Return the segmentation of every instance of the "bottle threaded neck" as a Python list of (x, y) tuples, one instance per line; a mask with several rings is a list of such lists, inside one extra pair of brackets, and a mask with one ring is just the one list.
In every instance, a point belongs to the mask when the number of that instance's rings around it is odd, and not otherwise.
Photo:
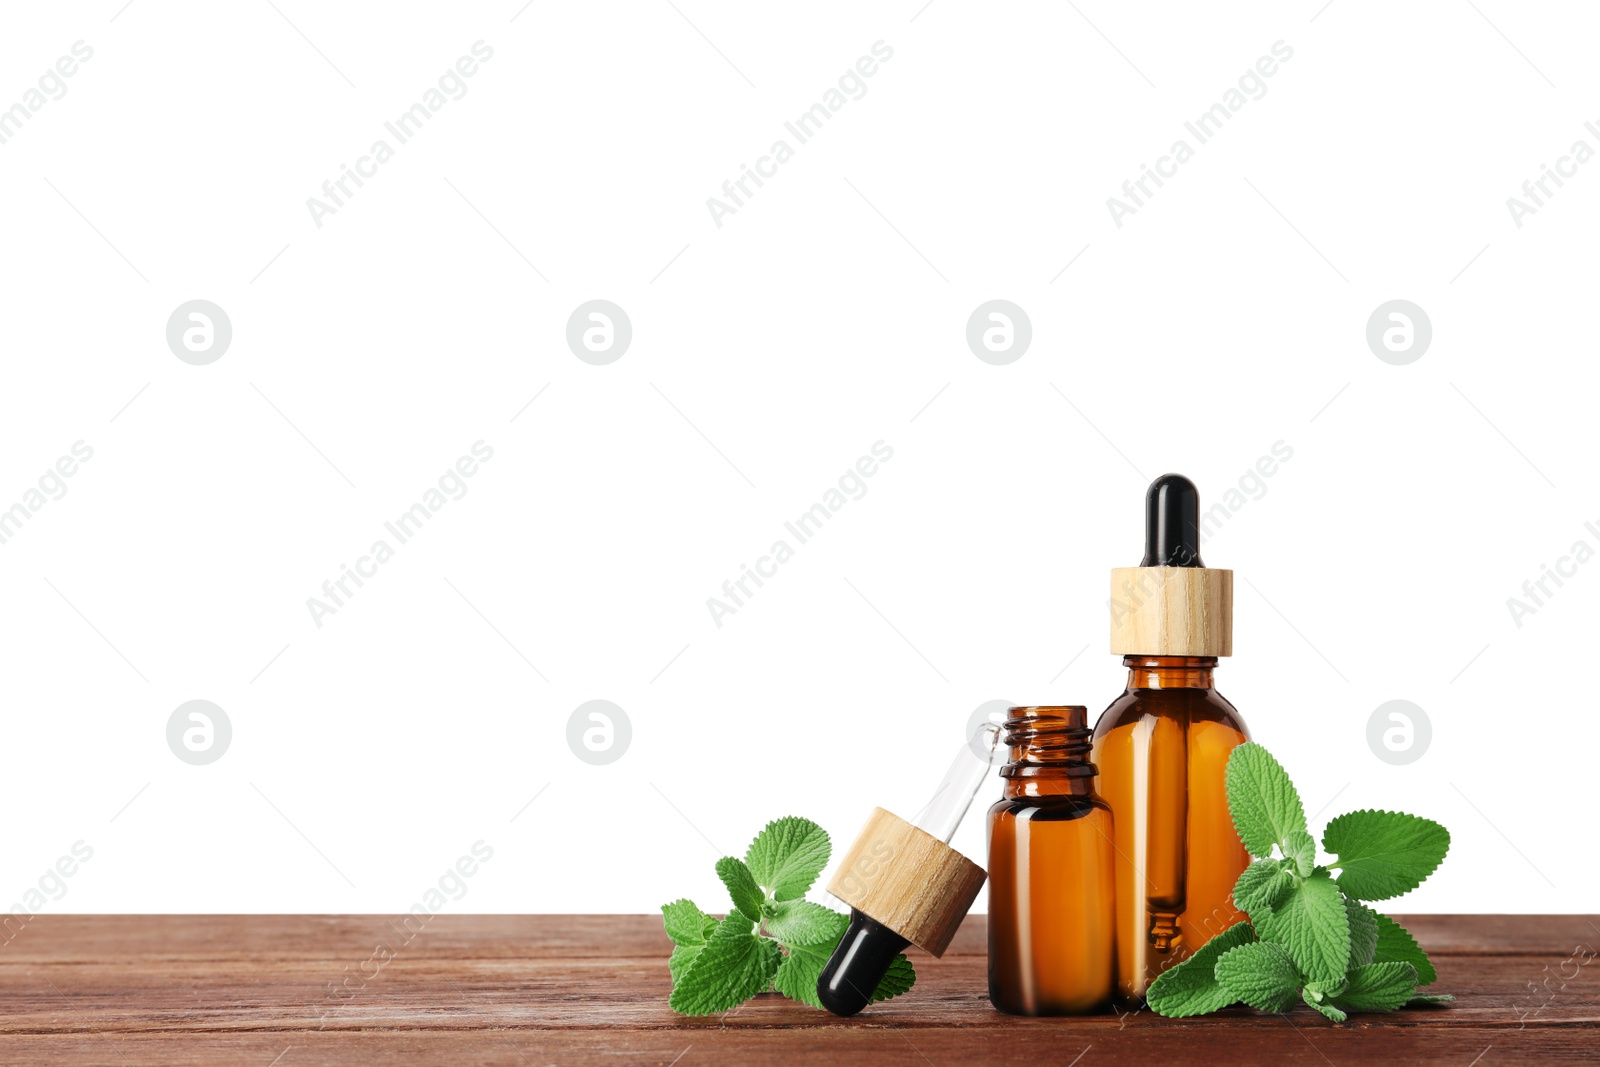
[(1092, 731), (1087, 724), (1087, 708), (1083, 706), (1021, 706), (1011, 708), (1004, 724), (1003, 743), (1011, 749), (1010, 760), (1000, 772), (1004, 778), (1056, 777), (1091, 778), (1098, 772), (1088, 758), (1092, 748)]

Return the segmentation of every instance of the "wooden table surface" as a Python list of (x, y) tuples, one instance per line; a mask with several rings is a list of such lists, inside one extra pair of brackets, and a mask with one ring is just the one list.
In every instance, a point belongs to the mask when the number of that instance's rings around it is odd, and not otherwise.
[(987, 1001), (984, 919), (971, 916), (942, 960), (914, 953), (919, 979), (913, 992), (846, 1021), (768, 994), (723, 1017), (683, 1018), (667, 1009), (669, 944), (654, 916), (435, 916), (418, 931), (383, 916), (41, 916), (0, 937), (0, 1064), (303, 1067), (314, 1064), (660, 1065), (842, 1063), (893, 1065), (1188, 1063), (1382, 1064), (1600, 1063), (1600, 918), (1579, 916), (1399, 916), (1431, 954), (1440, 975), (1436, 990), (1456, 994), (1456, 1003), (1330, 1023), (1308, 1009), (1272, 1017), (1237, 1008), (1199, 1020), (1164, 1020), (1148, 1012), (1069, 1019), (1019, 1019), (995, 1013)]

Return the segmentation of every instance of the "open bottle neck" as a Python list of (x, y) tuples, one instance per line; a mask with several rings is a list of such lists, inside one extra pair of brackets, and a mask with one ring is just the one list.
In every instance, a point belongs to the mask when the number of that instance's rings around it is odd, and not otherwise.
[(1003, 741), (1010, 750), (1010, 758), (1000, 773), (1005, 782), (1004, 794), (1008, 799), (1020, 796), (1090, 795), (1096, 770), (1089, 760), (1093, 734), (1086, 721), (1086, 708), (1079, 706), (1013, 707), (1005, 726)]
[(1215, 689), (1213, 673), (1218, 657), (1125, 655), (1122, 664), (1129, 669), (1127, 689)]

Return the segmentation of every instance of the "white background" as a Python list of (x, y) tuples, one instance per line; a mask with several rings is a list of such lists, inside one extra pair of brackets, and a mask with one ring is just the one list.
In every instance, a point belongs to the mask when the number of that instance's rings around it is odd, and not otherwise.
[[(1518, 628), (1505, 602), (1600, 521), (1593, 466), (1595, 232), (1600, 162), (1588, 164), (1519, 229), (1505, 203), (1600, 119), (1591, 9), (1464, 2), (1191, 5), (830, 3), (777, 8), (709, 0), (350, 5), (113, 1), (6, 7), (0, 32), (0, 106), (10, 107), (79, 39), (94, 56), (0, 148), (4, 383), (0, 401), (0, 508), (12, 505), (79, 439), (95, 454), (0, 550), (6, 739), (0, 897), (12, 904), (78, 839), (94, 849), (50, 911), (402, 911), (480, 838), (495, 850), (452, 911), (648, 911), (679, 895), (722, 910), (712, 863), (779, 814), (811, 816), (843, 847), (875, 803), (912, 815), (938, 780), (981, 701), (1109, 703), (1125, 674), (1107, 650), (1107, 569), (1138, 562), (1146, 481), (1178, 469), (1214, 503), (1281, 440), (1294, 454), (1204, 546), (1206, 562), (1236, 571), (1235, 649), (1217, 680), (1319, 816), (1375, 805), (1436, 817), (1454, 834), (1447, 862), (1399, 911), (1594, 911), (1600, 866), (1582, 838), (1599, 729), (1591, 670), (1600, 563), (1588, 564)], [(316, 627), (305, 605), (479, 439), (495, 456), (345, 607)], [(715, 627), (705, 604), (881, 439), (894, 458), (736, 614)], [(1138, 213), (1114, 225), (1106, 204), (1281, 39), (1294, 56)], [(894, 57), (720, 229), (705, 205), (881, 39)], [(320, 229), (305, 206), (480, 39), (494, 57)], [(567, 316), (594, 297), (627, 309), (634, 341), (614, 365), (588, 366), (565, 346)], [(596, 697), (627, 709), (634, 740), (617, 763), (590, 767), (567, 749), (567, 716)], [(176, 360), (163, 334), (174, 307), (201, 297), (230, 315), (232, 347), (209, 367)], [(211, 766), (180, 763), (164, 740), (172, 709), (198, 697), (227, 710), (234, 740)], [(1033, 344), (1010, 366), (981, 363), (964, 342), (967, 316), (994, 297), (1027, 310)], [(1381, 363), (1363, 336), (1373, 309), (1399, 297), (1427, 310), (1434, 342), (1408, 367)], [(1367, 748), (1367, 717), (1396, 697), (1426, 709), (1434, 739), (1419, 762), (1390, 767)], [(955, 843), (982, 858), (977, 810)]]

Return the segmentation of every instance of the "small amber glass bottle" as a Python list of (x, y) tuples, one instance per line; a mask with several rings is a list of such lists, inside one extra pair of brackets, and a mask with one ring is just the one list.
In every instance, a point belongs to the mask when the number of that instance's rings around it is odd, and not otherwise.
[(1003, 797), (989, 811), (989, 986), (991, 1003), (1002, 1012), (1030, 1016), (1087, 1014), (1110, 1006), (1115, 966), (1114, 850), (1111, 808), (1093, 791), (1095, 767), (1088, 759), (1091, 744), (1086, 709), (1080, 706), (1013, 707), (1004, 729), (1012, 757), (1000, 773), (1005, 780)]

